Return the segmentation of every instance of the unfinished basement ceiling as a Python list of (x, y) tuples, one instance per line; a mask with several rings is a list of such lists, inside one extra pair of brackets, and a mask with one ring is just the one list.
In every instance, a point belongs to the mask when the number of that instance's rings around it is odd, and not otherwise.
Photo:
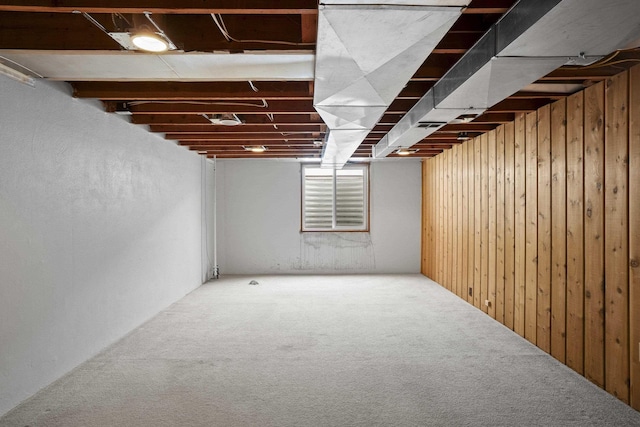
[[(322, 63), (315, 63), (319, 13), (319, 2), (306, 0), (244, 1), (186, 0), (181, 2), (159, 1), (152, 3), (135, 1), (70, 0), (63, 3), (53, 0), (0, 1), (0, 63), (24, 72), (69, 82), (74, 97), (102, 99), (106, 111), (128, 115), (133, 124), (147, 126), (150, 131), (209, 157), (226, 158), (321, 158), (328, 127), (314, 106), (314, 77)], [(361, 142), (353, 147), (353, 157), (371, 158), (372, 149), (504, 14), (516, 4), (517, 0), (472, 0), (456, 2), (459, 12), (418, 63), (398, 70), (417, 69), (375, 92), (362, 93), (362, 98), (377, 98), (372, 122), (344, 134), (345, 145), (357, 137)], [(623, 51), (606, 53), (605, 58), (589, 66), (562, 66), (539, 78), (489, 108), (472, 121), (457, 119), (413, 143), (414, 157), (431, 157), (459, 143), (460, 133), (473, 137), (514, 119), (516, 113), (531, 111), (619, 72), (640, 60), (640, 51), (630, 42)], [(143, 12), (148, 12), (178, 49), (165, 54), (155, 54), (127, 51), (107, 33), (121, 33), (144, 18)], [(226, 116), (239, 118), (242, 124), (230, 127), (215, 123)], [(332, 0), (331, 5), (367, 5), (371, 2)], [(265, 146), (267, 151), (257, 154), (244, 149), (251, 146)], [(428, 1), (433, 6), (447, 7), (457, 1)], [(395, 0), (394, 4), (410, 8), (417, 2)], [(616, 32), (616, 22), (606, 22), (606, 31)], [(360, 62), (366, 72), (371, 60), (361, 56)], [(619, 1), (615, 5), (635, 4), (635, 0)], [(344, 103), (344, 92), (332, 100)], [(323, 92), (320, 103), (333, 97)], [(539, 43), (553, 43), (540, 35)], [(365, 30), (375, 34), (375, 25)]]

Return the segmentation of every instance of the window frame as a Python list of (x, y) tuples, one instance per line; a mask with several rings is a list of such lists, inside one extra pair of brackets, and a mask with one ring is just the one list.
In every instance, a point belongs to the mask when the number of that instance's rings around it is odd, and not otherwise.
[[(313, 232), (370, 232), (370, 169), (368, 163), (360, 163), (356, 164), (350, 163), (345, 165), (342, 169), (328, 168), (322, 170), (329, 170), (333, 171), (333, 182), (332, 195), (333, 197), (332, 228), (305, 228), (305, 208), (306, 204), (305, 183), (305, 169), (320, 169), (320, 164), (301, 164), (300, 179), (301, 188), (300, 192), (301, 196), (300, 207), (300, 230), (302, 233)], [(363, 195), (363, 217), (364, 223), (362, 227), (355, 228), (351, 226), (336, 226), (336, 180), (340, 170), (349, 170), (357, 169), (363, 171), (363, 182), (364, 186)]]

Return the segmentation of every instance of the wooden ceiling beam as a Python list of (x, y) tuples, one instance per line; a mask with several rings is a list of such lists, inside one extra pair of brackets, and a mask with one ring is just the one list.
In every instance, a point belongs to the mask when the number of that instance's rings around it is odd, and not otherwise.
[(239, 134), (228, 134), (206, 133), (191, 134), (175, 133), (166, 133), (164, 138), (171, 140), (178, 140), (183, 142), (190, 141), (253, 141), (257, 140), (270, 141), (287, 141), (291, 140), (302, 141), (315, 141), (313, 140), (323, 139), (308, 133), (297, 133), (289, 135), (278, 133)]
[(507, 99), (541, 99), (558, 100), (566, 97), (571, 94), (552, 92), (540, 92), (524, 91), (520, 91), (508, 97)]
[(262, 145), (268, 147), (275, 147), (275, 149), (284, 150), (293, 150), (298, 149), (302, 150), (315, 149), (319, 149), (319, 147), (308, 143), (302, 144), (274, 144), (269, 141), (265, 141), (264, 144), (258, 144), (254, 143), (248, 144), (240, 143), (212, 144), (208, 144), (192, 145), (183, 143), (181, 146), (187, 147), (192, 150), (218, 150), (227, 149), (242, 150), (244, 146), (249, 146)]
[[(215, 51), (241, 52), (248, 50), (281, 50), (312, 51), (315, 47), (315, 41), (304, 42), (308, 34), (303, 35), (301, 25), (302, 18), (298, 15), (233, 15), (224, 17), (225, 25), (235, 41), (227, 41), (209, 15), (170, 15), (163, 18), (162, 28), (179, 49), (186, 51), (210, 52)], [(64, 50), (123, 50), (121, 46), (80, 14), (0, 12), (0, 48), (9, 49)], [(95, 14), (91, 16), (109, 31), (125, 31), (125, 28), (115, 28), (109, 14)]]
[(97, 98), (103, 100), (125, 101), (154, 100), (256, 100), (260, 103), (260, 99), (308, 100), (314, 96), (310, 93), (309, 82), (303, 81), (296, 81), (280, 82), (268, 81), (254, 82), (257, 92), (253, 90), (248, 82), (107, 82), (94, 81), (90, 82), (71, 82), (73, 89), (73, 96), (77, 98)]
[(515, 113), (502, 113), (492, 112), (488, 111), (474, 119), (472, 123), (488, 123), (503, 124), (513, 122), (515, 119)]
[[(279, 114), (273, 116), (273, 121), (265, 114), (248, 114), (241, 117), (245, 124), (269, 126), (275, 125), (291, 125), (312, 126), (325, 125), (321, 118), (317, 118), (315, 112), (309, 115), (299, 114)], [(205, 118), (200, 114), (137, 114), (130, 116), (131, 123), (145, 125), (180, 125), (184, 124), (193, 125), (211, 125), (210, 121)]]
[(456, 134), (460, 132), (486, 132), (495, 129), (499, 124), (492, 124), (482, 123), (471, 122), (467, 123), (455, 123), (446, 125), (441, 128), (431, 135), (436, 135), (450, 133)]
[(106, 112), (118, 112), (135, 114), (216, 114), (220, 113), (251, 114), (311, 114), (316, 113), (311, 100), (296, 100), (292, 101), (278, 100), (269, 101), (267, 106), (262, 106), (260, 102), (200, 102), (196, 103), (180, 102), (169, 102), (165, 103), (152, 101), (139, 103), (124, 103), (112, 101), (104, 101)]
[(326, 131), (326, 126), (318, 124), (314, 125), (277, 125), (277, 129), (272, 125), (256, 125), (246, 124), (235, 126), (228, 126), (208, 124), (198, 125), (192, 125), (186, 124), (184, 125), (150, 125), (150, 131), (161, 133), (186, 134), (203, 133), (209, 132), (217, 134), (250, 134), (255, 133), (259, 134), (276, 133), (321, 133)]
[(229, 14), (298, 14), (318, 14), (317, 0), (279, 0), (266, 2), (262, 0), (182, 0), (178, 2), (171, 0), (140, 1), (120, 0), (28, 0), (12, 1), (0, 0), (0, 11), (42, 12), (65, 13), (76, 11), (91, 13), (134, 13), (139, 14), (146, 11), (161, 14), (208, 14), (212, 13)]
[(239, 140), (234, 143), (234, 141), (226, 140), (201, 140), (197, 141), (185, 140), (177, 140), (179, 146), (190, 146), (199, 147), (210, 146), (215, 147), (233, 145), (241, 146), (244, 145), (263, 145), (268, 146), (272, 145), (283, 146), (294, 146), (308, 144), (308, 146), (314, 146), (311, 140), (304, 140), (292, 139), (288, 141), (282, 140), (258, 139), (245, 141)]
[(27, 13), (0, 13), (0, 48), (4, 49), (73, 50), (121, 50), (121, 46), (111, 38), (79, 14)]
[(535, 111), (545, 105), (549, 103), (549, 100), (543, 99), (507, 99), (500, 102), (489, 109), (489, 111), (494, 112), (528, 112)]

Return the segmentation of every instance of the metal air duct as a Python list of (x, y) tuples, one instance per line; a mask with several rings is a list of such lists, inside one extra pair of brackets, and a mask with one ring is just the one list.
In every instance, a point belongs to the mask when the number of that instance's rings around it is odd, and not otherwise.
[[(521, 0), (501, 18), (419, 101), (373, 148), (374, 158), (385, 157), (399, 147), (410, 147), (435, 131), (440, 127), (464, 114), (480, 114), (487, 109), (562, 65), (588, 64), (617, 49), (627, 47), (640, 36), (640, 21), (637, 1), (631, 0), (603, 1), (599, 0)], [(437, 125), (427, 127), (430, 122)]]
[(328, 0), (322, 2), (319, 7), (317, 47), (314, 90), (314, 107), (330, 129), (322, 160), (324, 166), (341, 168), (351, 156), (415, 72), (459, 17), (463, 7), (468, 5), (471, 0), (438, 0), (377, 2), (353, 0)]

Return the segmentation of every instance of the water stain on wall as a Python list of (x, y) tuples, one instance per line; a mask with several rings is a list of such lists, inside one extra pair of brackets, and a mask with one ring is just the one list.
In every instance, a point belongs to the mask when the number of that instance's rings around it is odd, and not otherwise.
[(364, 232), (334, 232), (326, 233), (320, 232), (318, 233), (301, 233), (300, 250), (301, 270), (317, 270), (348, 271), (371, 270), (375, 268), (375, 255), (370, 233)]

